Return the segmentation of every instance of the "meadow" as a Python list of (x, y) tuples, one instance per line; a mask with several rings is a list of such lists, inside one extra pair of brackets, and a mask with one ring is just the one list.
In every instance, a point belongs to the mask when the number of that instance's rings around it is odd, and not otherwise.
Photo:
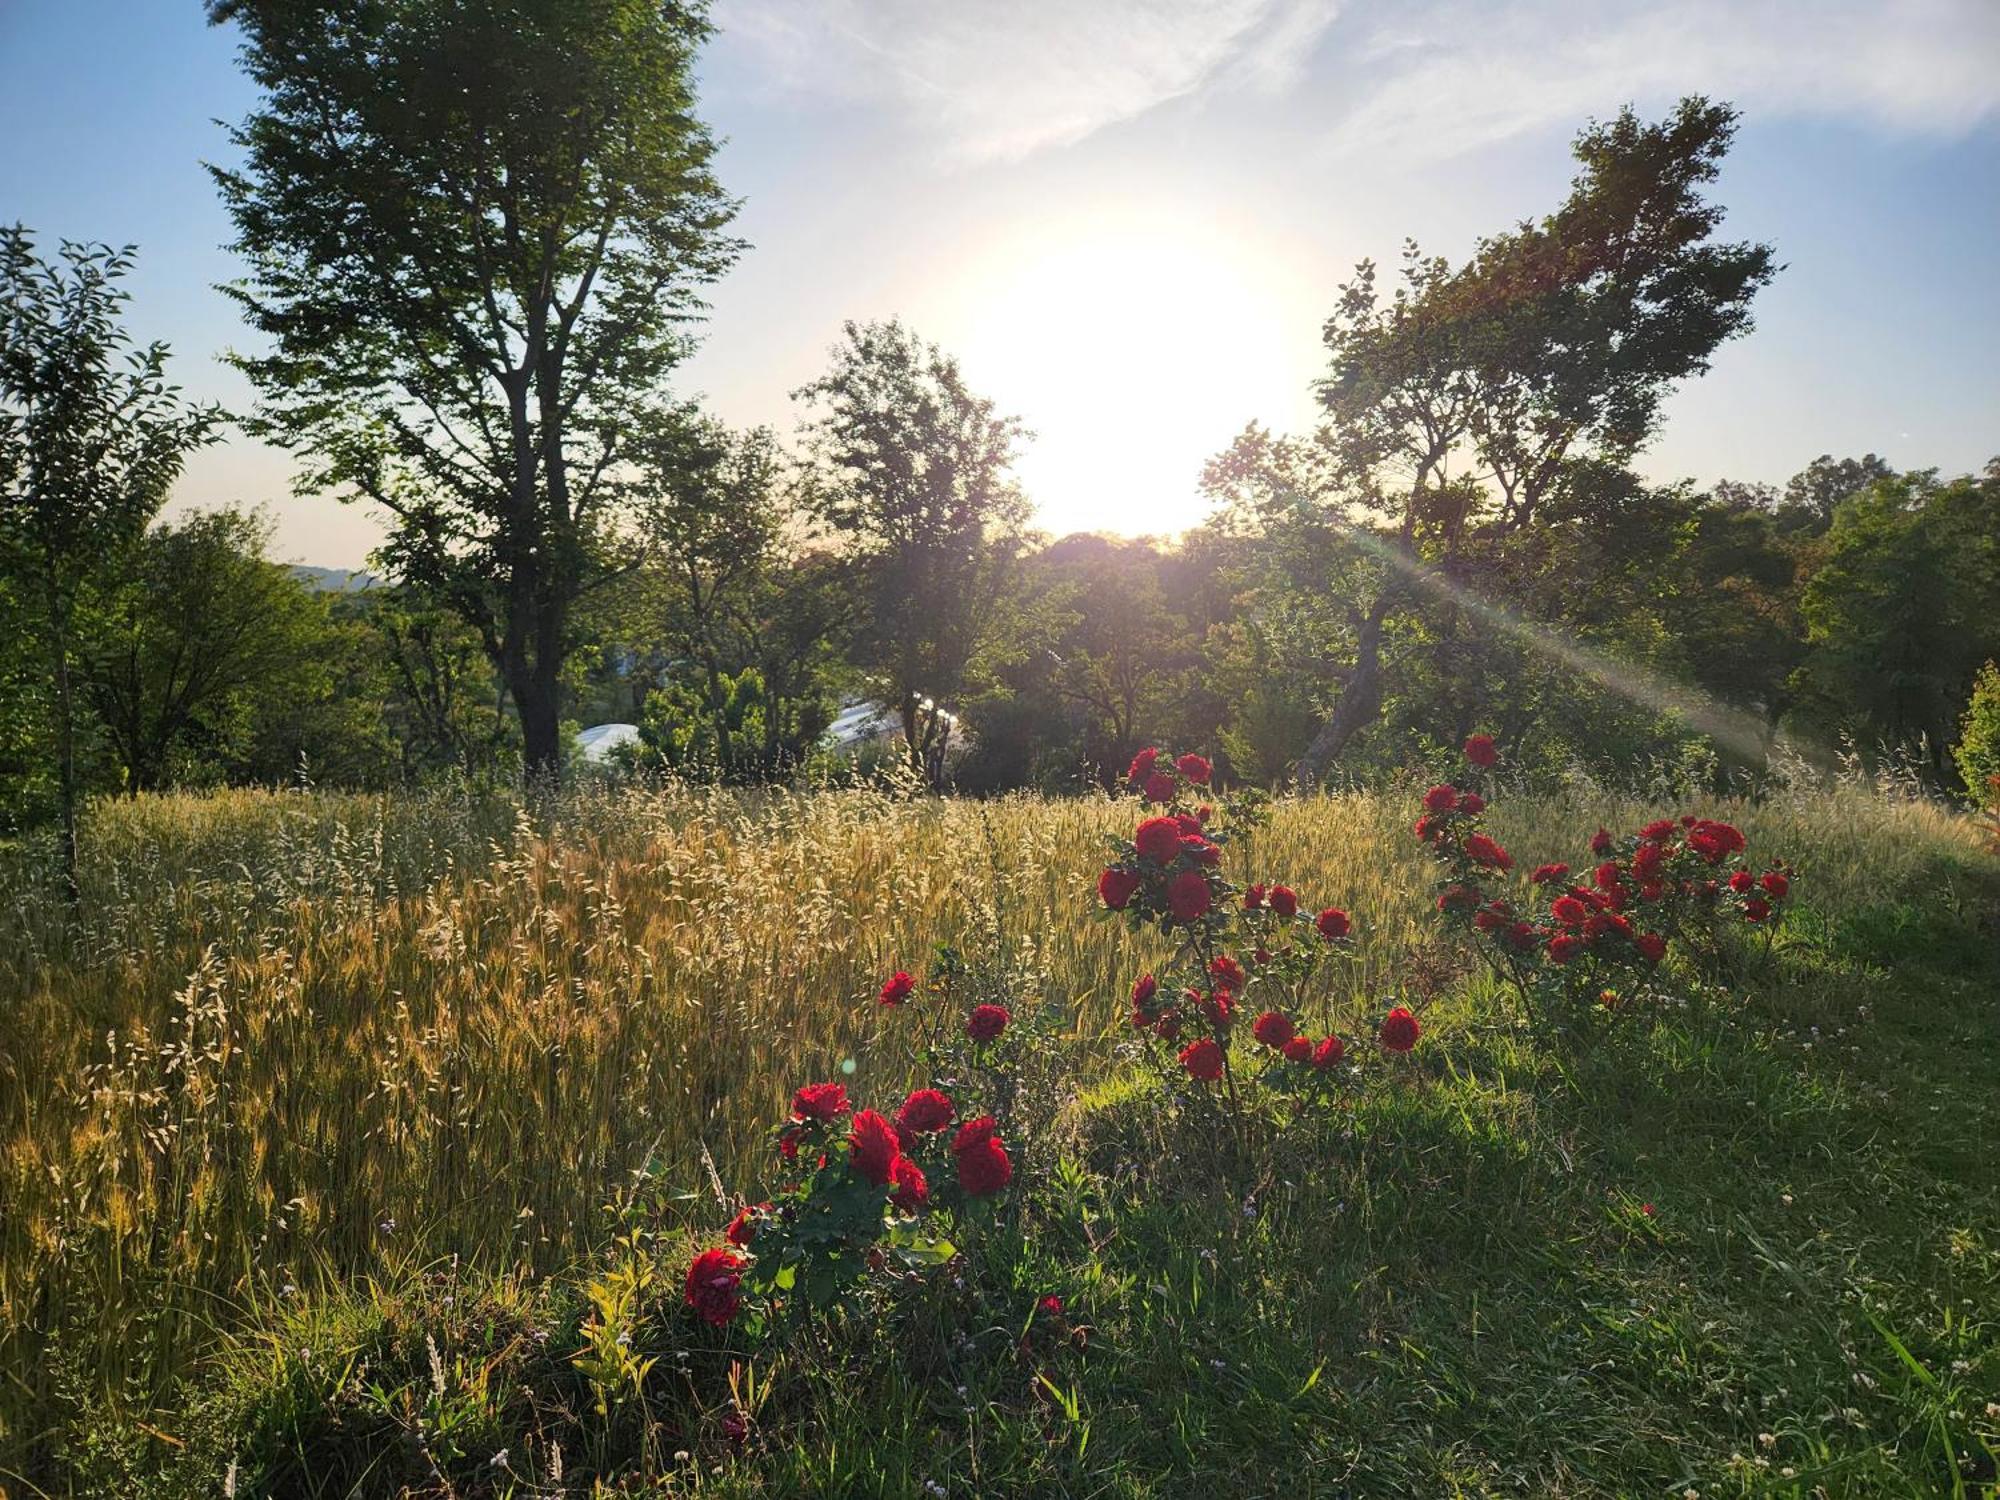
[[(1130, 828), (1131, 801), (918, 798), (891, 791), (578, 790), (559, 796), (230, 792), (98, 803), (87, 822), (76, 911), (25, 854), (0, 877), (0, 1492), (114, 1494), (1093, 1494), (1846, 1495), (1991, 1493), (2000, 1438), (2000, 869), (1960, 815), (1860, 784), (1825, 784), (1742, 803), (1699, 803), (1795, 863), (1798, 908), (1731, 997), (1567, 1051), (1532, 1045), (1492, 982), (1437, 936), (1407, 788), (1286, 801), (1231, 865), (1284, 870), (1356, 919), (1348, 1001), (1357, 1017), (1395, 995), (1425, 1001), (1425, 1037), (1400, 1088), (1361, 1094), (1345, 1118), (1279, 1131), (1249, 1177), (1186, 1151), (1129, 1043), (1124, 993), (1159, 947), (1096, 909), (1105, 836)], [(886, 1098), (917, 1076), (909, 1039), (883, 1024), (876, 987), (942, 945), (996, 952), (1064, 1014), (1047, 1166), (947, 1276), (785, 1340), (691, 1326), (678, 1305), (686, 1258), (776, 1172), (768, 1136), (797, 1084), (822, 1077)], [(1491, 825), (1525, 864), (1570, 855), (1597, 826), (1637, 827), (1665, 804), (1581, 785), (1497, 801)], [(580, 1358), (606, 1286), (625, 1288), (626, 1344), (653, 1360), (621, 1401)]]

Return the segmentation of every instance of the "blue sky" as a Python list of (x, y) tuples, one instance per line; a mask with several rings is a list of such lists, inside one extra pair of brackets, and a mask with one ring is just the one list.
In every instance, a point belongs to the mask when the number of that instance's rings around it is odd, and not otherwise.
[[(1898, 465), (1977, 469), (2000, 442), (2000, 0), (1093, 0), (717, 0), (719, 36), (703, 60), (704, 111), (727, 142), (719, 164), (753, 248), (715, 293), (706, 344), (681, 381), (731, 422), (793, 425), (788, 392), (820, 370), (842, 319), (900, 315), (960, 355), (971, 378), (1037, 432), (1021, 470), (1047, 528), (1172, 532), (1199, 518), (1198, 466), (1248, 420), (1304, 427), (1322, 317), (1357, 258), (1393, 259), (1405, 235), (1456, 258), (1482, 233), (1555, 206), (1571, 173), (1565, 145), (1580, 122), (1630, 101), (1653, 111), (1696, 89), (1739, 103), (1744, 126), (1719, 186), (1731, 236), (1771, 240), (1787, 267), (1758, 303), (1758, 329), (1676, 397), (1645, 467), (1657, 477), (1782, 479), (1819, 453), (1880, 452)], [(233, 62), (234, 37), (206, 26), (197, 0), (0, 0), (0, 215), (56, 236), (138, 242), (133, 331), (170, 340), (185, 388), (243, 409), (251, 394), (215, 357), (246, 336), (214, 284), (234, 276), (227, 223), (199, 163), (229, 154), (220, 126), (255, 103)], [(268, 503), (284, 557), (333, 565), (360, 564), (378, 532), (366, 509), (289, 496), (285, 457), (241, 438), (195, 460), (175, 504)]]

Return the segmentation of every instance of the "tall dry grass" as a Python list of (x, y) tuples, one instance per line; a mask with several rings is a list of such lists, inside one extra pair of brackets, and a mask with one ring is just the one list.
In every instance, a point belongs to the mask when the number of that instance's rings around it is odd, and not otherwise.
[[(731, 1182), (755, 1180), (763, 1135), (793, 1084), (843, 1070), (863, 1097), (889, 1093), (908, 1063), (896, 1043), (873, 1043), (873, 993), (885, 971), (1002, 927), (1054, 996), (1075, 1002), (1078, 1067), (1120, 1026), (1124, 986), (1154, 956), (1119, 925), (1096, 920), (1091, 886), (1106, 832), (1130, 827), (1131, 804), (1017, 797), (982, 803), (911, 800), (860, 790), (745, 795), (682, 791), (579, 792), (532, 808), (505, 797), (232, 793), (102, 805), (89, 821), (82, 911), (72, 915), (25, 862), (0, 873), (0, 1438), (20, 1439), (61, 1400), (155, 1400), (246, 1303), (446, 1255), (534, 1274), (571, 1260), (602, 1230), (602, 1204), (642, 1166), (693, 1192), (708, 1181), (704, 1153)], [(1407, 832), (1408, 798), (1359, 794), (1281, 805), (1240, 861), (1302, 881), (1307, 900), (1343, 903), (1360, 922), (1359, 992), (1394, 990), (1425, 933), (1428, 874)], [(1968, 824), (1932, 806), (1849, 786), (1721, 809), (1801, 865), (1808, 901), (1837, 913), (1973, 844)], [(1599, 821), (1631, 827), (1657, 808), (1582, 789), (1498, 804), (1493, 827), (1525, 863), (1575, 854)]]

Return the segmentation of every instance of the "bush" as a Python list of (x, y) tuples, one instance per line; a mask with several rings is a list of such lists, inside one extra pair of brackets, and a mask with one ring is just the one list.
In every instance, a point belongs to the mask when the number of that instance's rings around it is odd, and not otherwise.
[(1961, 736), (1954, 752), (1958, 770), (1973, 801), (1981, 806), (2000, 801), (2000, 664), (1989, 661), (1978, 675), (1961, 723)]

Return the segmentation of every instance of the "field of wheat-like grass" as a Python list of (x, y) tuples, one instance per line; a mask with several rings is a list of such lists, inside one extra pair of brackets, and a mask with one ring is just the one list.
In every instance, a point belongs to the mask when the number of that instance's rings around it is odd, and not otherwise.
[[(572, 1262), (604, 1232), (603, 1204), (637, 1168), (685, 1189), (753, 1183), (766, 1168), (765, 1133), (800, 1079), (841, 1075), (878, 1094), (901, 1082), (911, 1060), (899, 1042), (877, 1039), (873, 993), (885, 973), (1000, 924), (1051, 995), (1074, 1003), (1073, 1059), (1081, 1077), (1121, 1028), (1123, 989), (1152, 956), (1124, 926), (1099, 920), (1092, 884), (1107, 833), (1130, 827), (1132, 804), (1100, 799), (913, 800), (867, 791), (746, 794), (585, 790), (531, 806), (504, 796), (225, 793), (102, 804), (88, 820), (84, 903), (72, 914), (24, 857), (0, 879), (0, 1368), (0, 1434), (23, 1440), (56, 1400), (147, 1402), (247, 1310), (336, 1281), (442, 1260), (539, 1276)], [(1356, 1001), (1397, 991), (1425, 937), (1429, 871), (1408, 829), (1409, 799), (1383, 792), (1278, 803), (1270, 827), (1229, 855), (1236, 874), (1284, 870), (1309, 900), (1339, 901), (1357, 918)], [(1724, 807), (1758, 846), (1788, 853), (1820, 919), (1853, 910), (1973, 844), (1963, 822), (1933, 807), (1849, 788)], [(1630, 827), (1652, 809), (1582, 790), (1498, 802), (1492, 825), (1524, 862), (1571, 856), (1600, 822)]]

